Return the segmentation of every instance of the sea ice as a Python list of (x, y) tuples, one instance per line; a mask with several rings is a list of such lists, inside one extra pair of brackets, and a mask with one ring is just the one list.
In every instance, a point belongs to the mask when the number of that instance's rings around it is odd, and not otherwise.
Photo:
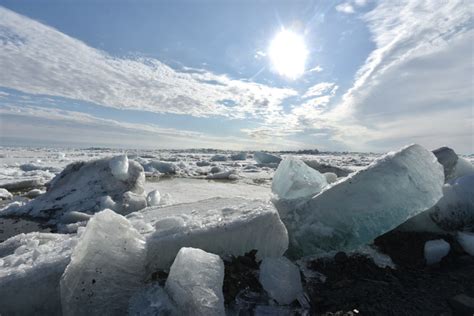
[(242, 152), (240, 153), (234, 154), (230, 156), (231, 160), (238, 161), (242, 161), (247, 159), (247, 154), (246, 152)]
[(418, 145), (410, 145), (397, 152), (390, 153), (374, 161), (370, 166), (355, 173), (345, 179), (329, 187), (305, 203), (299, 206), (290, 212), (280, 212), (281, 218), (286, 225), (290, 239), (290, 255), (296, 257), (334, 250), (350, 250), (370, 242), (376, 237), (396, 227), (411, 217), (433, 206), (442, 195), (442, 186), (444, 182), (444, 176), (443, 169), (432, 153)]
[(150, 172), (157, 171), (163, 174), (172, 175), (172, 174), (176, 174), (178, 169), (176, 165), (172, 163), (155, 160), (153, 160), (148, 163), (144, 165), (143, 166), (145, 171)]
[(431, 216), (439, 226), (447, 230), (457, 230), (474, 229), (474, 174), (471, 175), (463, 176), (452, 181), (452, 184), (446, 184), (443, 188), (443, 196), (433, 209)]
[(345, 177), (349, 175), (352, 171), (344, 168), (342, 168), (328, 164), (319, 162), (316, 160), (304, 160), (305, 164), (323, 174), (326, 173), (330, 172), (334, 173), (339, 177)]
[(317, 171), (309, 167), (302, 161), (293, 157), (289, 157), (281, 161), (277, 169), (274, 174), (271, 188), (273, 193), (277, 195), (279, 199), (290, 200), (304, 198), (309, 198), (320, 192), (325, 187), (328, 185), (325, 177)]
[(62, 310), (64, 315), (119, 315), (125, 313), (128, 307), (128, 302), (134, 291), (140, 288), (144, 279), (145, 263), (145, 241), (141, 234), (136, 231), (126, 218), (110, 210), (105, 210), (96, 214), (90, 219), (71, 256), (71, 260), (60, 281)]
[(254, 155), (254, 159), (258, 162), (256, 163), (265, 164), (278, 164), (282, 160), (280, 157), (270, 154), (263, 152), (255, 152)]
[(24, 195), (27, 197), (31, 199), (35, 198), (45, 193), (46, 191), (38, 189), (33, 189), (29, 191)]
[(70, 256), (75, 245), (77, 239), (68, 235), (35, 232), (14, 236), (0, 244), (0, 315), (61, 315), (60, 293), (59, 286), (60, 277), (70, 260)]
[(474, 166), (470, 162), (463, 158), (458, 156), (451, 148), (447, 147), (442, 147), (433, 151), (437, 158), (439, 162), (443, 165), (445, 176), (445, 181), (448, 182), (451, 180), (467, 175), (474, 174)]
[(444, 240), (443, 239), (439, 239), (437, 240), (431, 240), (426, 242), (424, 246), (424, 255), (426, 263), (429, 265), (440, 262), (449, 252), (450, 250), (450, 244)]
[(0, 188), (0, 200), (3, 200), (12, 199), (13, 195), (7, 190), (2, 188)]
[(128, 311), (128, 316), (139, 316), (174, 315), (178, 315), (176, 308), (166, 292), (159, 284), (154, 284), (149, 286), (145, 287), (134, 293), (130, 300)]
[(128, 191), (123, 194), (122, 203), (122, 207), (119, 211), (119, 213), (124, 214), (128, 214), (139, 210), (147, 207), (147, 201), (146, 197), (142, 194), (136, 194), (132, 192)]
[(242, 198), (213, 198), (197, 202), (180, 204), (164, 207), (149, 207), (140, 211), (127, 216), (135, 227), (147, 236), (147, 259), (150, 271), (169, 268), (179, 250), (183, 247), (194, 247), (221, 255), (242, 255), (254, 249), (258, 251), (256, 257), (260, 260), (266, 257), (279, 257), (285, 252), (288, 246), (288, 239), (287, 232), (274, 207), (270, 202), (257, 200), (249, 200)]
[(206, 252), (200, 249), (182, 247), (178, 253), (171, 267), (165, 287), (166, 290), (183, 315), (210, 316), (217, 315), (225, 315), (224, 300), (222, 289), (224, 276), (224, 264), (220, 257), (217, 255)]
[(465, 252), (472, 256), (474, 256), (474, 233), (462, 232), (458, 232), (457, 235), (457, 239), (459, 243), (462, 247)]
[(299, 268), (285, 257), (280, 257), (278, 258), (265, 258), (260, 265), (260, 269), (259, 280), (262, 286), (268, 294), (280, 304), (283, 305), (291, 304), (295, 300), (301, 295), (303, 294), (303, 290)]
[(328, 183), (329, 184), (336, 182), (338, 178), (336, 174), (332, 172), (327, 172), (323, 174), (325, 176), (326, 180)]
[(118, 156), (114, 157), (109, 160), (109, 165), (112, 175), (118, 179), (119, 180), (124, 181), (128, 179), (129, 160), (128, 159), (127, 155), (121, 155), (123, 156)]
[(108, 195), (119, 204), (117, 208), (121, 208), (123, 202), (127, 202), (125, 192), (129, 191), (135, 194), (141, 195), (144, 194), (144, 187), (145, 178), (143, 169), (136, 161), (129, 161), (128, 176), (127, 181), (120, 181), (112, 174), (109, 166), (110, 158), (85, 162), (77, 162), (69, 165), (51, 181), (47, 192), (14, 211), (15, 213), (9, 215), (25, 215), (33, 217), (45, 218), (55, 223), (65, 212), (74, 211), (89, 213), (93, 213), (100, 209), (101, 198)]
[(212, 174), (206, 176), (206, 179), (221, 180), (235, 180), (239, 179), (239, 177), (236, 170), (227, 170), (229, 171), (224, 171)]
[(215, 155), (209, 160), (214, 161), (227, 161), (227, 157), (224, 155)]
[(150, 192), (149, 192), (147, 196), (147, 205), (150, 206), (157, 206), (160, 204), (161, 198), (160, 192), (158, 190), (154, 190)]

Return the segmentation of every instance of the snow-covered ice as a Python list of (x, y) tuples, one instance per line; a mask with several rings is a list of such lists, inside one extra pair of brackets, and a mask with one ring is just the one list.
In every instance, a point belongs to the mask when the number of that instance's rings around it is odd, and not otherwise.
[(148, 207), (149, 206), (156, 206), (160, 205), (161, 200), (161, 196), (159, 191), (158, 190), (154, 190), (150, 192), (149, 192), (146, 199)]
[(303, 294), (303, 290), (299, 268), (293, 263), (285, 257), (281, 257), (277, 258), (265, 258), (260, 265), (259, 280), (262, 286), (268, 294), (280, 304), (283, 305), (291, 304), (295, 300), (301, 295)]
[(275, 171), (272, 183), (272, 192), (277, 195), (279, 199), (290, 200), (304, 198), (309, 198), (320, 192), (325, 187), (328, 185), (325, 177), (317, 171), (309, 167), (302, 161), (292, 157), (288, 157), (281, 161), (276, 171)]
[(126, 218), (110, 210), (105, 210), (96, 214), (90, 219), (71, 256), (71, 260), (60, 281), (62, 310), (64, 315), (117, 315), (125, 313), (128, 308), (128, 302), (134, 291), (140, 288), (145, 276), (145, 241), (141, 234), (136, 231)]
[(34, 232), (14, 236), (0, 244), (0, 314), (5, 315), (60, 315), (61, 311), (59, 281), (64, 270), (69, 262), (72, 250), (76, 244), (76, 238), (68, 235)]
[(431, 217), (435, 220), (437, 224), (447, 230), (457, 230), (474, 229), (474, 174), (471, 175), (463, 176), (454, 180), (450, 184), (446, 184), (443, 188), (443, 196), (433, 209)]
[(474, 256), (474, 233), (464, 232), (458, 232), (457, 235), (457, 240), (462, 247), (465, 252), (472, 256)]
[(435, 240), (431, 240), (426, 242), (424, 246), (424, 254), (425, 260), (428, 265), (431, 265), (439, 262), (450, 252), (450, 248), (451, 248), (449, 243), (442, 239), (439, 239)]
[(353, 249), (370, 242), (376, 237), (396, 227), (411, 217), (433, 206), (441, 198), (444, 179), (443, 168), (431, 152), (418, 145), (411, 145), (378, 159), (368, 167), (353, 174), (345, 179), (326, 189), (290, 213), (286, 211), (281, 213), (281, 218), (287, 227), (290, 239), (290, 252), (292, 256), (302, 256), (332, 250)]
[(332, 172), (327, 172), (323, 174), (325, 176), (326, 180), (328, 183), (329, 184), (336, 182), (338, 178), (336, 174)]
[(3, 188), (0, 188), (0, 200), (3, 200), (12, 199), (13, 195), (7, 190)]
[(118, 179), (119, 180), (124, 181), (128, 179), (128, 175), (129, 161), (127, 155), (123, 155), (121, 156), (117, 156), (112, 158), (109, 162), (109, 166), (111, 170), (112, 175)]
[(127, 216), (135, 227), (147, 236), (147, 259), (150, 271), (169, 268), (175, 257), (181, 247), (194, 247), (221, 255), (242, 255), (254, 249), (258, 251), (256, 256), (260, 259), (267, 257), (277, 257), (282, 255), (288, 247), (288, 237), (286, 229), (281, 221), (275, 208), (270, 202), (258, 200), (249, 200), (241, 198), (213, 198), (193, 203), (176, 205), (164, 207), (150, 207)]
[(178, 253), (171, 267), (165, 287), (166, 290), (179, 309), (182, 315), (211, 316), (225, 316), (224, 299), (222, 290), (224, 277), (224, 265), (222, 259), (217, 255), (206, 252), (200, 249), (182, 247)]
[(122, 203), (128, 202), (126, 192), (130, 192), (139, 195), (144, 195), (144, 189), (143, 187), (145, 179), (142, 167), (137, 163), (133, 161), (129, 161), (128, 178), (124, 181), (118, 180), (112, 173), (109, 167), (110, 158), (84, 162), (77, 162), (69, 165), (58, 175), (51, 181), (48, 191), (16, 210), (5, 210), (3, 214), (12, 215), (23, 215), (48, 219), (54, 222), (67, 212), (72, 211), (89, 213), (93, 213), (100, 210), (102, 196), (110, 196), (115, 201)]

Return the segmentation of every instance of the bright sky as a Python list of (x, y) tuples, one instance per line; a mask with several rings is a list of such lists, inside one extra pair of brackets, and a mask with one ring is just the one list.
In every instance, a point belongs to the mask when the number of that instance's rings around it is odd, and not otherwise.
[(447, 144), (462, 153), (474, 153), (474, 47), (474, 1), (402, 1), (349, 0), (345, 1), (210, 1), (81, 1), (47, 0), (0, 1), (0, 145), (108, 146), (134, 148), (185, 148), (208, 147), (234, 149), (289, 149), (316, 148), (325, 150), (388, 151), (410, 143), (419, 143), (431, 149)]

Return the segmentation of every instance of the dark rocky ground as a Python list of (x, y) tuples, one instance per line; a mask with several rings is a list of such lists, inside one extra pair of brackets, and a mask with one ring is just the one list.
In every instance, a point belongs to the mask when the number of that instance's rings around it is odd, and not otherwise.
[[(304, 287), (309, 300), (310, 309), (302, 309), (298, 302), (294, 302), (292, 306), (280, 309), (281, 315), (458, 315), (474, 315), (474, 311), (466, 307), (473, 303), (468, 300), (474, 296), (474, 257), (468, 256), (450, 235), (444, 236), (422, 233), (391, 232), (378, 238), (375, 243), (381, 250), (390, 255), (398, 269), (380, 268), (369, 258), (363, 255), (353, 255), (349, 256), (344, 253), (339, 253), (333, 258), (318, 259), (306, 263), (309, 269), (323, 274), (327, 278), (324, 283), (317, 279), (304, 279)], [(245, 256), (235, 258), (225, 263), (224, 295), (227, 303), (237, 301), (240, 307), (246, 307), (237, 315), (254, 315), (256, 306), (268, 304), (268, 300), (258, 281), (258, 265), (255, 261), (254, 253), (250, 253)], [(442, 237), (451, 244), (451, 252), (439, 264), (425, 266), (423, 250), (425, 241)], [(231, 308), (236, 306), (231, 303), (227, 306)]]

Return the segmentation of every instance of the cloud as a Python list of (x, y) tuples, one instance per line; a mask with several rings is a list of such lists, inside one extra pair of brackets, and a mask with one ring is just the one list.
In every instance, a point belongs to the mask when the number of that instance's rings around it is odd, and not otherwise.
[(342, 3), (338, 5), (335, 7), (337, 11), (343, 13), (347, 14), (351, 14), (355, 13), (354, 7), (350, 3), (346, 2), (347, 3)]
[(323, 71), (323, 69), (320, 65), (316, 65), (316, 66), (312, 68), (309, 70), (308, 71), (309, 73), (314, 72), (318, 73)]
[(204, 133), (171, 128), (163, 128), (154, 124), (141, 124), (121, 122), (115, 120), (99, 118), (92, 115), (79, 112), (25, 105), (1, 105), (0, 110), (0, 140), (4, 144), (6, 139), (23, 140), (30, 146), (36, 141), (42, 144), (59, 144), (81, 146), (99, 145), (126, 148), (194, 148), (200, 147), (243, 150), (248, 149), (270, 149), (275, 150), (283, 148), (301, 148), (304, 144), (297, 142), (284, 140), (277, 145), (271, 144), (259, 137), (217, 136)]
[[(393, 146), (392, 140), (404, 138), (405, 143), (422, 139), (429, 146), (451, 145), (442, 141), (454, 142), (463, 152), (474, 152), (473, 144), (464, 135), (473, 135), (472, 108), (474, 101), (472, 78), (474, 71), (472, 59), (474, 35), (472, 20), (473, 3), (464, 1), (448, 1), (442, 2), (434, 1), (391, 1), (381, 2), (371, 11), (364, 16), (376, 47), (356, 74), (352, 87), (343, 95), (341, 103), (330, 113), (326, 113), (327, 118), (337, 129), (335, 139), (343, 141), (351, 147), (363, 150), (373, 150), (379, 148)], [(465, 124), (466, 120), (470, 120), (471, 124)], [(443, 124), (443, 128), (434, 124)]]
[(305, 98), (318, 97), (325, 94), (329, 94), (334, 95), (338, 88), (338, 87), (335, 83), (329, 82), (322, 82), (317, 84), (316, 84), (309, 88), (307, 90), (303, 95), (302, 98)]
[[(93, 48), (50, 27), (0, 7), (0, 68), (2, 72), (0, 79), (1, 86), (32, 94), (40, 94), (70, 98), (121, 109), (131, 109), (163, 113), (187, 114), (197, 117), (220, 116), (232, 118), (264, 117), (273, 115), (281, 110), (281, 102), (286, 98), (296, 94), (295, 90), (270, 87), (262, 84), (232, 79), (224, 75), (218, 75), (204, 71), (191, 71), (184, 69), (181, 73), (155, 59), (145, 58), (118, 58)], [(238, 106), (231, 109), (222, 104), (222, 100), (229, 100)]]

